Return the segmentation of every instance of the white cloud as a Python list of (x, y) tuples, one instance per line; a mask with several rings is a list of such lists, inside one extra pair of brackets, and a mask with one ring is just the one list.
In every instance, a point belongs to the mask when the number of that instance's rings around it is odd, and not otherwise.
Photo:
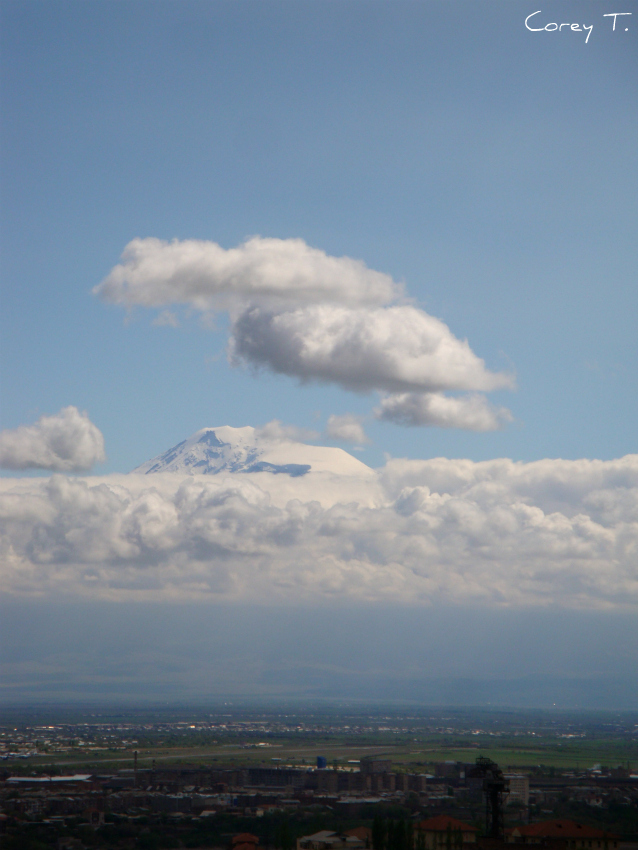
[(378, 419), (389, 421), (408, 426), (436, 426), (446, 428), (460, 428), (476, 431), (488, 431), (497, 430), (512, 419), (511, 413), (506, 408), (494, 408), (484, 396), (476, 394), (458, 397), (451, 397), (438, 393), (405, 393), (390, 395), (382, 399), (381, 404), (374, 412)]
[(331, 415), (328, 419), (326, 429), (326, 435), (331, 439), (358, 444), (367, 443), (369, 440), (363, 428), (361, 418), (352, 414), (346, 414), (342, 415)]
[(51, 416), (42, 416), (35, 425), (24, 425), (12, 430), (0, 431), (0, 466), (10, 469), (43, 469), (55, 471), (86, 471), (96, 463), (105, 462), (104, 441), (101, 432), (90, 420), (86, 413), (81, 413), (76, 407), (70, 406)]
[(361, 261), (346, 257), (333, 257), (318, 249), (310, 247), (301, 239), (280, 239), (255, 236), (235, 248), (226, 250), (212, 241), (190, 240), (166, 242), (155, 238), (134, 239), (125, 247), (121, 261), (93, 291), (105, 301), (130, 307), (135, 305), (158, 307), (185, 303), (202, 311), (224, 308), (232, 297), (244, 300), (265, 297), (304, 303), (323, 301), (351, 304), (384, 304), (401, 294), (401, 289), (390, 276), (370, 269)]
[[(282, 601), (298, 602), (332, 598), (430, 605), (446, 602), (494, 605), (606, 608), (638, 606), (638, 454), (610, 462), (548, 460), (527, 464), (501, 459), (477, 464), (467, 460), (391, 461), (377, 475), (383, 494), (375, 504), (341, 503), (343, 488), (338, 475), (331, 479), (332, 502), (301, 500), (312, 483), (304, 480), (295, 498), (295, 480), (243, 474), (183, 479), (179, 476), (124, 476), (94, 480), (54, 478), (0, 481), (0, 574), (5, 592), (46, 595), (69, 594), (108, 598), (222, 599), (265, 602)], [(276, 498), (281, 487), (291, 498)]]
[[(437, 393), (448, 391), (486, 392), (514, 385), (513, 375), (490, 372), (465, 340), (456, 339), (446, 324), (413, 305), (399, 302), (404, 291), (389, 275), (367, 268), (363, 262), (346, 257), (332, 257), (298, 239), (253, 238), (228, 251), (213, 242), (191, 240), (167, 242), (152, 238), (132, 240), (123, 253), (122, 260), (93, 292), (105, 301), (129, 307), (137, 305), (157, 309), (181, 304), (200, 311), (208, 323), (214, 310), (229, 310), (230, 319), (229, 359), (232, 365), (248, 365), (308, 381), (328, 382), (356, 392)], [(486, 431), (508, 420), (507, 411), (492, 411), (485, 401), (474, 399), (458, 400), (439, 397), (396, 400), (382, 402), (382, 417), (403, 424), (444, 424)], [(155, 320), (157, 324), (176, 324), (177, 316), (165, 308)]]
[(386, 390), (398, 392), (408, 390), (476, 390), (487, 391), (514, 384), (511, 375), (490, 373), (483, 361), (472, 352), (467, 342), (456, 339), (444, 323), (414, 307), (405, 305), (374, 309), (356, 309), (325, 304), (275, 312), (255, 305), (238, 317), (233, 326), (230, 349), (232, 361), (268, 367), (273, 371), (308, 380), (332, 382), (354, 391)]
[(313, 430), (285, 424), (280, 421), (275, 419), (267, 423), (262, 427), (256, 429), (255, 434), (256, 438), (274, 442), (283, 442), (292, 441), (303, 442), (315, 440), (319, 437), (319, 433)]

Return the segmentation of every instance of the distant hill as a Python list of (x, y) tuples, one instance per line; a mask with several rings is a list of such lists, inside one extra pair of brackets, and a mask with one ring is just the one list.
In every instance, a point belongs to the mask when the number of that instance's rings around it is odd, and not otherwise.
[(275, 440), (264, 437), (255, 428), (248, 426), (239, 428), (222, 426), (202, 429), (172, 448), (137, 467), (133, 472), (139, 474), (174, 472), (184, 474), (217, 474), (222, 472), (243, 473), (266, 472), (300, 478), (310, 472), (328, 472), (340, 475), (374, 475), (373, 470), (342, 449), (309, 445), (291, 440)]

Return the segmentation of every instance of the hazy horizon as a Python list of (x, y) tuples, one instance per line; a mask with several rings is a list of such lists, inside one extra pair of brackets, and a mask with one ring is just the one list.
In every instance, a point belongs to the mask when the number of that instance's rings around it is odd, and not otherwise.
[(633, 613), (496, 611), (452, 606), (429, 609), (374, 605), (293, 606), (197, 605), (21, 602), (2, 606), (2, 699), (5, 704), (33, 701), (196, 701), (227, 699), (400, 701), (432, 705), (575, 709), (638, 709), (638, 681), (628, 672), (638, 667), (638, 631)]

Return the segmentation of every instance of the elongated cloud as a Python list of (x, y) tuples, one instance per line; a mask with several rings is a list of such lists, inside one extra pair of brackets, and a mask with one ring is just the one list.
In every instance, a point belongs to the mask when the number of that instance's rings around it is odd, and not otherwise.
[(472, 352), (467, 342), (456, 339), (444, 323), (411, 306), (396, 306), (367, 310), (355, 310), (335, 305), (314, 305), (309, 307), (277, 312), (256, 307), (246, 310), (234, 324), (231, 341), (231, 359), (269, 367), (272, 371), (297, 377), (303, 380), (316, 380), (336, 383), (354, 391), (385, 390), (491, 390), (513, 384), (510, 375), (489, 373), (482, 360)]
[(219, 599), (265, 602), (331, 599), (431, 604), (445, 602), (493, 605), (604, 608), (638, 606), (638, 454), (610, 462), (549, 460), (526, 464), (503, 459), (480, 463), (465, 460), (391, 461), (378, 473), (379, 496), (375, 503), (340, 502), (344, 484), (335, 476), (332, 502), (308, 501), (308, 481), (249, 474), (182, 479), (178, 476), (121, 476), (113, 479), (84, 480), (55, 476), (49, 480), (0, 481), (0, 575), (5, 592), (40, 595), (73, 594), (102, 598)]
[(86, 413), (81, 413), (76, 407), (70, 406), (51, 416), (42, 416), (35, 425), (24, 425), (12, 430), (0, 431), (0, 466), (14, 470), (41, 469), (56, 471), (85, 471), (91, 469), (96, 463), (105, 462), (104, 443), (102, 433), (90, 420)]
[[(298, 239), (266, 239), (255, 236), (234, 249), (227, 250), (212, 242), (192, 240), (167, 242), (152, 238), (132, 240), (123, 253), (122, 260), (93, 292), (105, 301), (127, 307), (139, 305), (160, 310), (156, 323), (177, 324), (177, 316), (167, 308), (182, 304), (206, 314), (216, 310), (229, 310), (231, 320), (228, 354), (231, 364), (265, 369), (302, 380), (332, 383), (354, 392), (441, 393), (448, 391), (486, 392), (514, 385), (513, 375), (491, 372), (465, 341), (457, 339), (443, 322), (411, 304), (399, 303), (404, 291), (389, 275), (369, 269), (363, 262), (346, 257), (332, 257)], [(435, 425), (487, 430), (507, 421), (508, 411), (493, 412), (487, 403), (473, 397), (465, 401), (435, 396), (382, 402), (382, 418), (402, 424)]]
[(438, 393), (404, 393), (391, 395), (383, 399), (379, 408), (375, 409), (375, 415), (378, 419), (395, 422), (402, 425), (415, 426), (431, 425), (446, 428), (460, 428), (476, 431), (489, 431), (499, 429), (513, 418), (506, 408), (494, 408), (483, 396), (475, 394), (462, 397), (451, 397)]
[(301, 239), (284, 239), (253, 237), (236, 248), (226, 250), (212, 241), (190, 240), (166, 242), (155, 238), (134, 239), (126, 246), (120, 262), (93, 292), (108, 302), (128, 306), (162, 307), (172, 304), (187, 304), (204, 311), (217, 309), (229, 303), (229, 296), (247, 300), (259, 297), (283, 299), (299, 303), (327, 301), (354, 305), (381, 304), (391, 301), (401, 293), (401, 289), (390, 276), (370, 269), (361, 261), (345, 257), (332, 257), (320, 250), (309, 246)]

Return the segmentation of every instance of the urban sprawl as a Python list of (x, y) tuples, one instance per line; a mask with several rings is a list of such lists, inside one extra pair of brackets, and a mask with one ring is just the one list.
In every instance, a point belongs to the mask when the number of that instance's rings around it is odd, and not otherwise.
[[(80, 722), (5, 724), (0, 731), (0, 840), (8, 850), (115, 848), (150, 850), (167, 847), (216, 848), (223, 850), (360, 850), (496, 850), (506, 844), (531, 844), (556, 850), (638, 850), (638, 773), (635, 763), (638, 727), (628, 719), (587, 722), (582, 719), (482, 713), (474, 724), (470, 714), (419, 716), (276, 714), (255, 719), (231, 710), (205, 719), (119, 721), (95, 715)], [(609, 763), (585, 763), (595, 748), (617, 754)], [(533, 765), (530, 752), (547, 758)]]

